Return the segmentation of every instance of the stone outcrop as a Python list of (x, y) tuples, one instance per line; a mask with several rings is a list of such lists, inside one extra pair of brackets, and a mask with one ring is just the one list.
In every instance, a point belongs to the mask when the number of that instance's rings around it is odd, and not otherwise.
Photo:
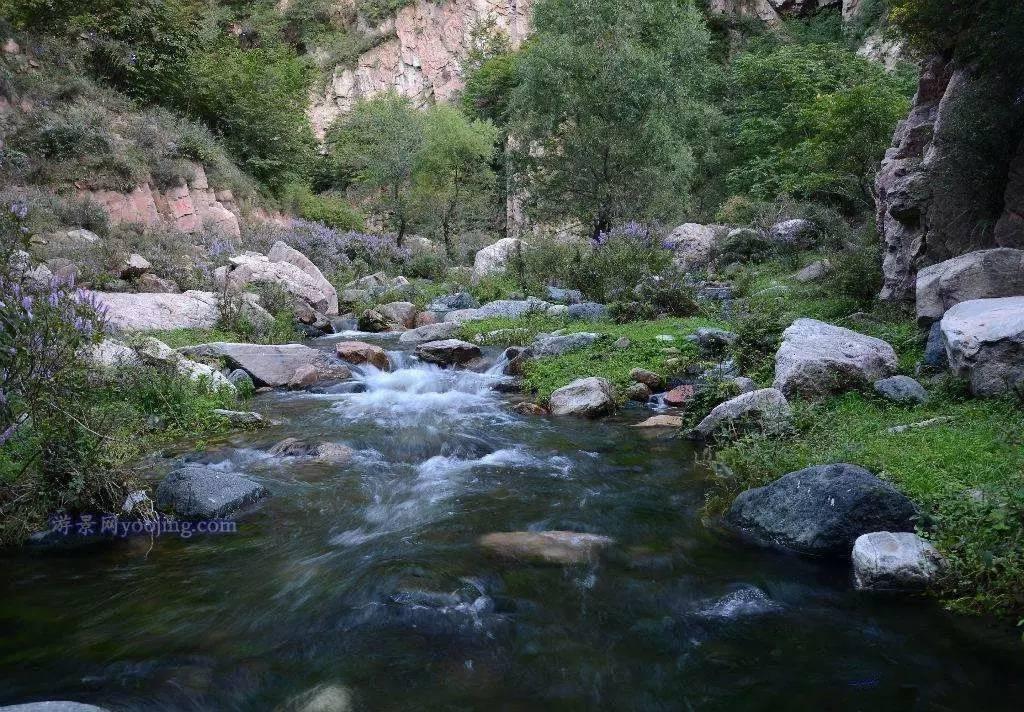
[(539, 358), (557, 356), (589, 347), (598, 340), (599, 334), (582, 332), (563, 335), (539, 335), (530, 347), (534, 357)]
[(772, 388), (757, 390), (739, 395), (716, 406), (695, 428), (694, 435), (702, 439), (708, 439), (725, 430), (733, 430), (742, 431), (751, 427), (755, 427), (767, 432), (779, 432), (785, 427), (791, 417), (791, 411), (788, 401), (780, 391)]
[(235, 387), (222, 373), (208, 365), (190, 359), (153, 337), (147, 337), (142, 342), (137, 351), (138, 356), (145, 362), (155, 365), (160, 365), (174, 369), (180, 374), (198, 382), (206, 382), (211, 389), (219, 389), (224, 388), (234, 392)]
[(164, 189), (154, 189), (149, 182), (139, 185), (129, 192), (120, 192), (109, 190), (80, 190), (77, 195), (81, 199), (89, 199), (101, 206), (109, 217), (112, 224), (133, 223), (148, 225), (165, 224), (186, 233), (195, 233), (207, 227), (237, 238), (241, 234), (240, 227), (241, 212), (230, 190), (216, 190), (210, 186), (205, 170), (200, 164), (191, 164), (192, 177), (180, 185)]
[(886, 249), (883, 265), (884, 283), (880, 298), (891, 301), (909, 301), (913, 296), (917, 270), (971, 251), (1001, 246), (1011, 247), (1024, 245), (1020, 207), (1024, 204), (1024, 143), (1024, 104), (1015, 100), (1021, 88), (1007, 87), (995, 77), (980, 76), (941, 57), (931, 57), (923, 63), (918, 88), (909, 116), (896, 127), (892, 146), (887, 152), (875, 180), (878, 229)]
[(224, 276), (228, 289), (243, 291), (249, 284), (276, 284), (293, 296), (320, 312), (329, 316), (338, 314), (338, 296), (336, 290), (323, 276), (319, 269), (301, 253), (282, 242), (277, 242), (268, 255), (248, 251), (230, 258), (231, 267)]
[(880, 531), (864, 534), (856, 539), (852, 552), (852, 558), (855, 586), (863, 590), (895, 591), (924, 589), (938, 577), (943, 565), (942, 557), (930, 543), (913, 533)]
[(516, 238), (502, 238), (496, 242), (478, 251), (474, 257), (473, 278), (478, 279), (488, 275), (504, 271), (512, 259), (523, 246), (522, 241)]
[(725, 517), (729, 522), (750, 532), (761, 539), (807, 554), (849, 557), (855, 540), (863, 534), (878, 531), (912, 531), (917, 510), (911, 501), (889, 484), (880, 480), (863, 468), (849, 464), (831, 464), (809, 467), (786, 475), (766, 486), (745, 491), (736, 498)]
[(673, 261), (684, 271), (704, 269), (709, 266), (729, 232), (729, 227), (722, 225), (705, 225), (694, 223), (685, 223), (673, 229), (663, 242), (664, 246), (674, 252)]
[(323, 92), (314, 95), (308, 112), (316, 134), (322, 139), (326, 130), (337, 117), (351, 110), (357, 101), (390, 91), (409, 98), (419, 107), (452, 100), (463, 87), (463, 64), (474, 44), (474, 35), (480, 27), (493, 22), (493, 30), (505, 34), (513, 48), (517, 48), (528, 33), (533, 0), (418, 0), (398, 10), (396, 17), (369, 31), (383, 40), (359, 57), (355, 67), (337, 67)]
[(484, 548), (502, 557), (517, 560), (537, 561), (561, 565), (582, 564), (594, 561), (601, 551), (615, 542), (607, 536), (566, 531), (551, 531), (531, 532), (522, 532), (504, 532), (488, 534), (479, 539), (479, 544)]
[(893, 348), (882, 340), (812, 319), (797, 319), (783, 334), (783, 341), (776, 355), (774, 387), (786, 395), (821, 396), (869, 385), (880, 379), (893, 375), (897, 367), (897, 357)]
[(159, 293), (96, 293), (98, 300), (107, 307), (108, 328), (113, 332), (151, 330), (169, 330), (182, 328), (211, 329), (216, 325), (220, 315), (217, 296), (214, 292), (190, 291), (181, 294)]
[(927, 267), (919, 271), (916, 284), (916, 305), (918, 321), (923, 327), (940, 319), (949, 308), (963, 301), (1024, 295), (1024, 250), (1008, 248), (998, 248), (972, 252)]
[(603, 378), (591, 377), (576, 380), (552, 393), (549, 400), (550, 412), (554, 415), (573, 415), (594, 418), (609, 414), (615, 409), (614, 389), (610, 382)]
[(991, 396), (1015, 392), (1024, 394), (1024, 296), (976, 300), (960, 303), (948, 310), (941, 320), (941, 329), (950, 368), (959, 376), (969, 380), (972, 393), (982, 396)]

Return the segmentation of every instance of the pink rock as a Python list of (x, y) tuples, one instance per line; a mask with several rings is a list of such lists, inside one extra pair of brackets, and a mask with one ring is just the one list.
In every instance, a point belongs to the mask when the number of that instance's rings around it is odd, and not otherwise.
[(440, 323), (440, 317), (434, 312), (425, 311), (419, 313), (416, 317), (415, 326), (418, 327)]
[(695, 393), (694, 385), (681, 385), (667, 392), (664, 397), (664, 401), (667, 405), (675, 407), (683, 407), (693, 400)]

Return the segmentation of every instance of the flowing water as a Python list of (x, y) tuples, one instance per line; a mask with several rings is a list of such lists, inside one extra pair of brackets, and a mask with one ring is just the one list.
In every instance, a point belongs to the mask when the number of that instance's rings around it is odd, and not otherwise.
[[(345, 686), (362, 710), (718, 710), (1019, 710), (1024, 689), (1024, 663), (1010, 631), (950, 616), (928, 601), (861, 596), (851, 590), (848, 568), (751, 547), (700, 521), (707, 481), (685, 440), (628, 428), (644, 415), (635, 409), (600, 422), (518, 416), (492, 387), (499, 375), (442, 371), (393, 352), (394, 372), (362, 371), (358, 383), (319, 393), (277, 393), (259, 397), (257, 406), (282, 422), (268, 430), (243, 434), (189, 459), (251, 474), (273, 494), (239, 522), (238, 533), (215, 536), (140, 538), (75, 549), (6, 553), (0, 560), (0, 703), (63, 698), (102, 704), (113, 710), (273, 710), (320, 686)], [(504, 561), (482, 552), (475, 540), (489, 531), (570, 529), (609, 535), (617, 542), (601, 563), (571, 568)], [(356, 450), (353, 461), (344, 467), (266, 454), (274, 443), (288, 436), (344, 444)]]

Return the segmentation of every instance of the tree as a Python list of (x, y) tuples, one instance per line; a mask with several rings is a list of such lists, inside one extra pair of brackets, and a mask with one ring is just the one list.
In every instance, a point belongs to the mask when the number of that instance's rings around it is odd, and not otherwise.
[(615, 0), (541, 0), (535, 7), (535, 35), (518, 57), (518, 86), (514, 89), (509, 113), (513, 120), (511, 131), (519, 148), (515, 156), (517, 183), (529, 197), (531, 211), (542, 220), (576, 219), (593, 237), (626, 219), (664, 218), (686, 206), (698, 159), (705, 148), (716, 114), (705, 101), (710, 74), (709, 35), (702, 16), (689, 0), (651, 0), (628, 4)]
[(353, 111), (336, 122), (328, 132), (327, 141), (336, 187), (343, 188), (354, 185), (368, 195), (377, 213), (384, 217), (388, 226), (394, 230), (401, 246), (412, 216), (412, 194), (413, 180), (422, 149), (424, 125), (423, 114), (415, 108), (409, 99), (388, 93), (357, 104)]
[(733, 71), (735, 106), (733, 127), (738, 163), (727, 175), (731, 190), (770, 200), (785, 194), (827, 197), (857, 204), (870, 203), (872, 175), (891, 138), (894, 126), (908, 111), (911, 86), (902, 76), (889, 74), (879, 65), (858, 56), (839, 44), (789, 44), (756, 48), (737, 59)]
[(420, 209), (419, 219), (441, 236), (449, 256), (454, 254), (452, 233), (483, 217), (488, 210), (488, 199), (494, 187), (494, 174), (489, 165), (498, 132), (491, 123), (478, 120), (469, 120), (455, 108), (445, 105), (438, 105), (431, 108), (424, 117), (422, 146), (414, 177), (416, 203)]

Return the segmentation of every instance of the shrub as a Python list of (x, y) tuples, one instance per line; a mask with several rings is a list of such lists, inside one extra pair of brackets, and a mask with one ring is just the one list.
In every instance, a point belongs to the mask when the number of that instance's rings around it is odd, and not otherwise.
[(774, 357), (781, 340), (781, 334), (790, 322), (783, 305), (779, 300), (770, 298), (758, 299), (748, 299), (744, 310), (737, 317), (732, 327), (738, 337), (734, 349), (735, 360), (741, 372), (761, 383), (771, 382), (774, 368)]
[(758, 262), (768, 258), (774, 251), (772, 243), (759, 231), (751, 229), (742, 229), (730, 234), (722, 244), (721, 251), (718, 259), (721, 264), (728, 264), (734, 262), (744, 263), (749, 262)]

